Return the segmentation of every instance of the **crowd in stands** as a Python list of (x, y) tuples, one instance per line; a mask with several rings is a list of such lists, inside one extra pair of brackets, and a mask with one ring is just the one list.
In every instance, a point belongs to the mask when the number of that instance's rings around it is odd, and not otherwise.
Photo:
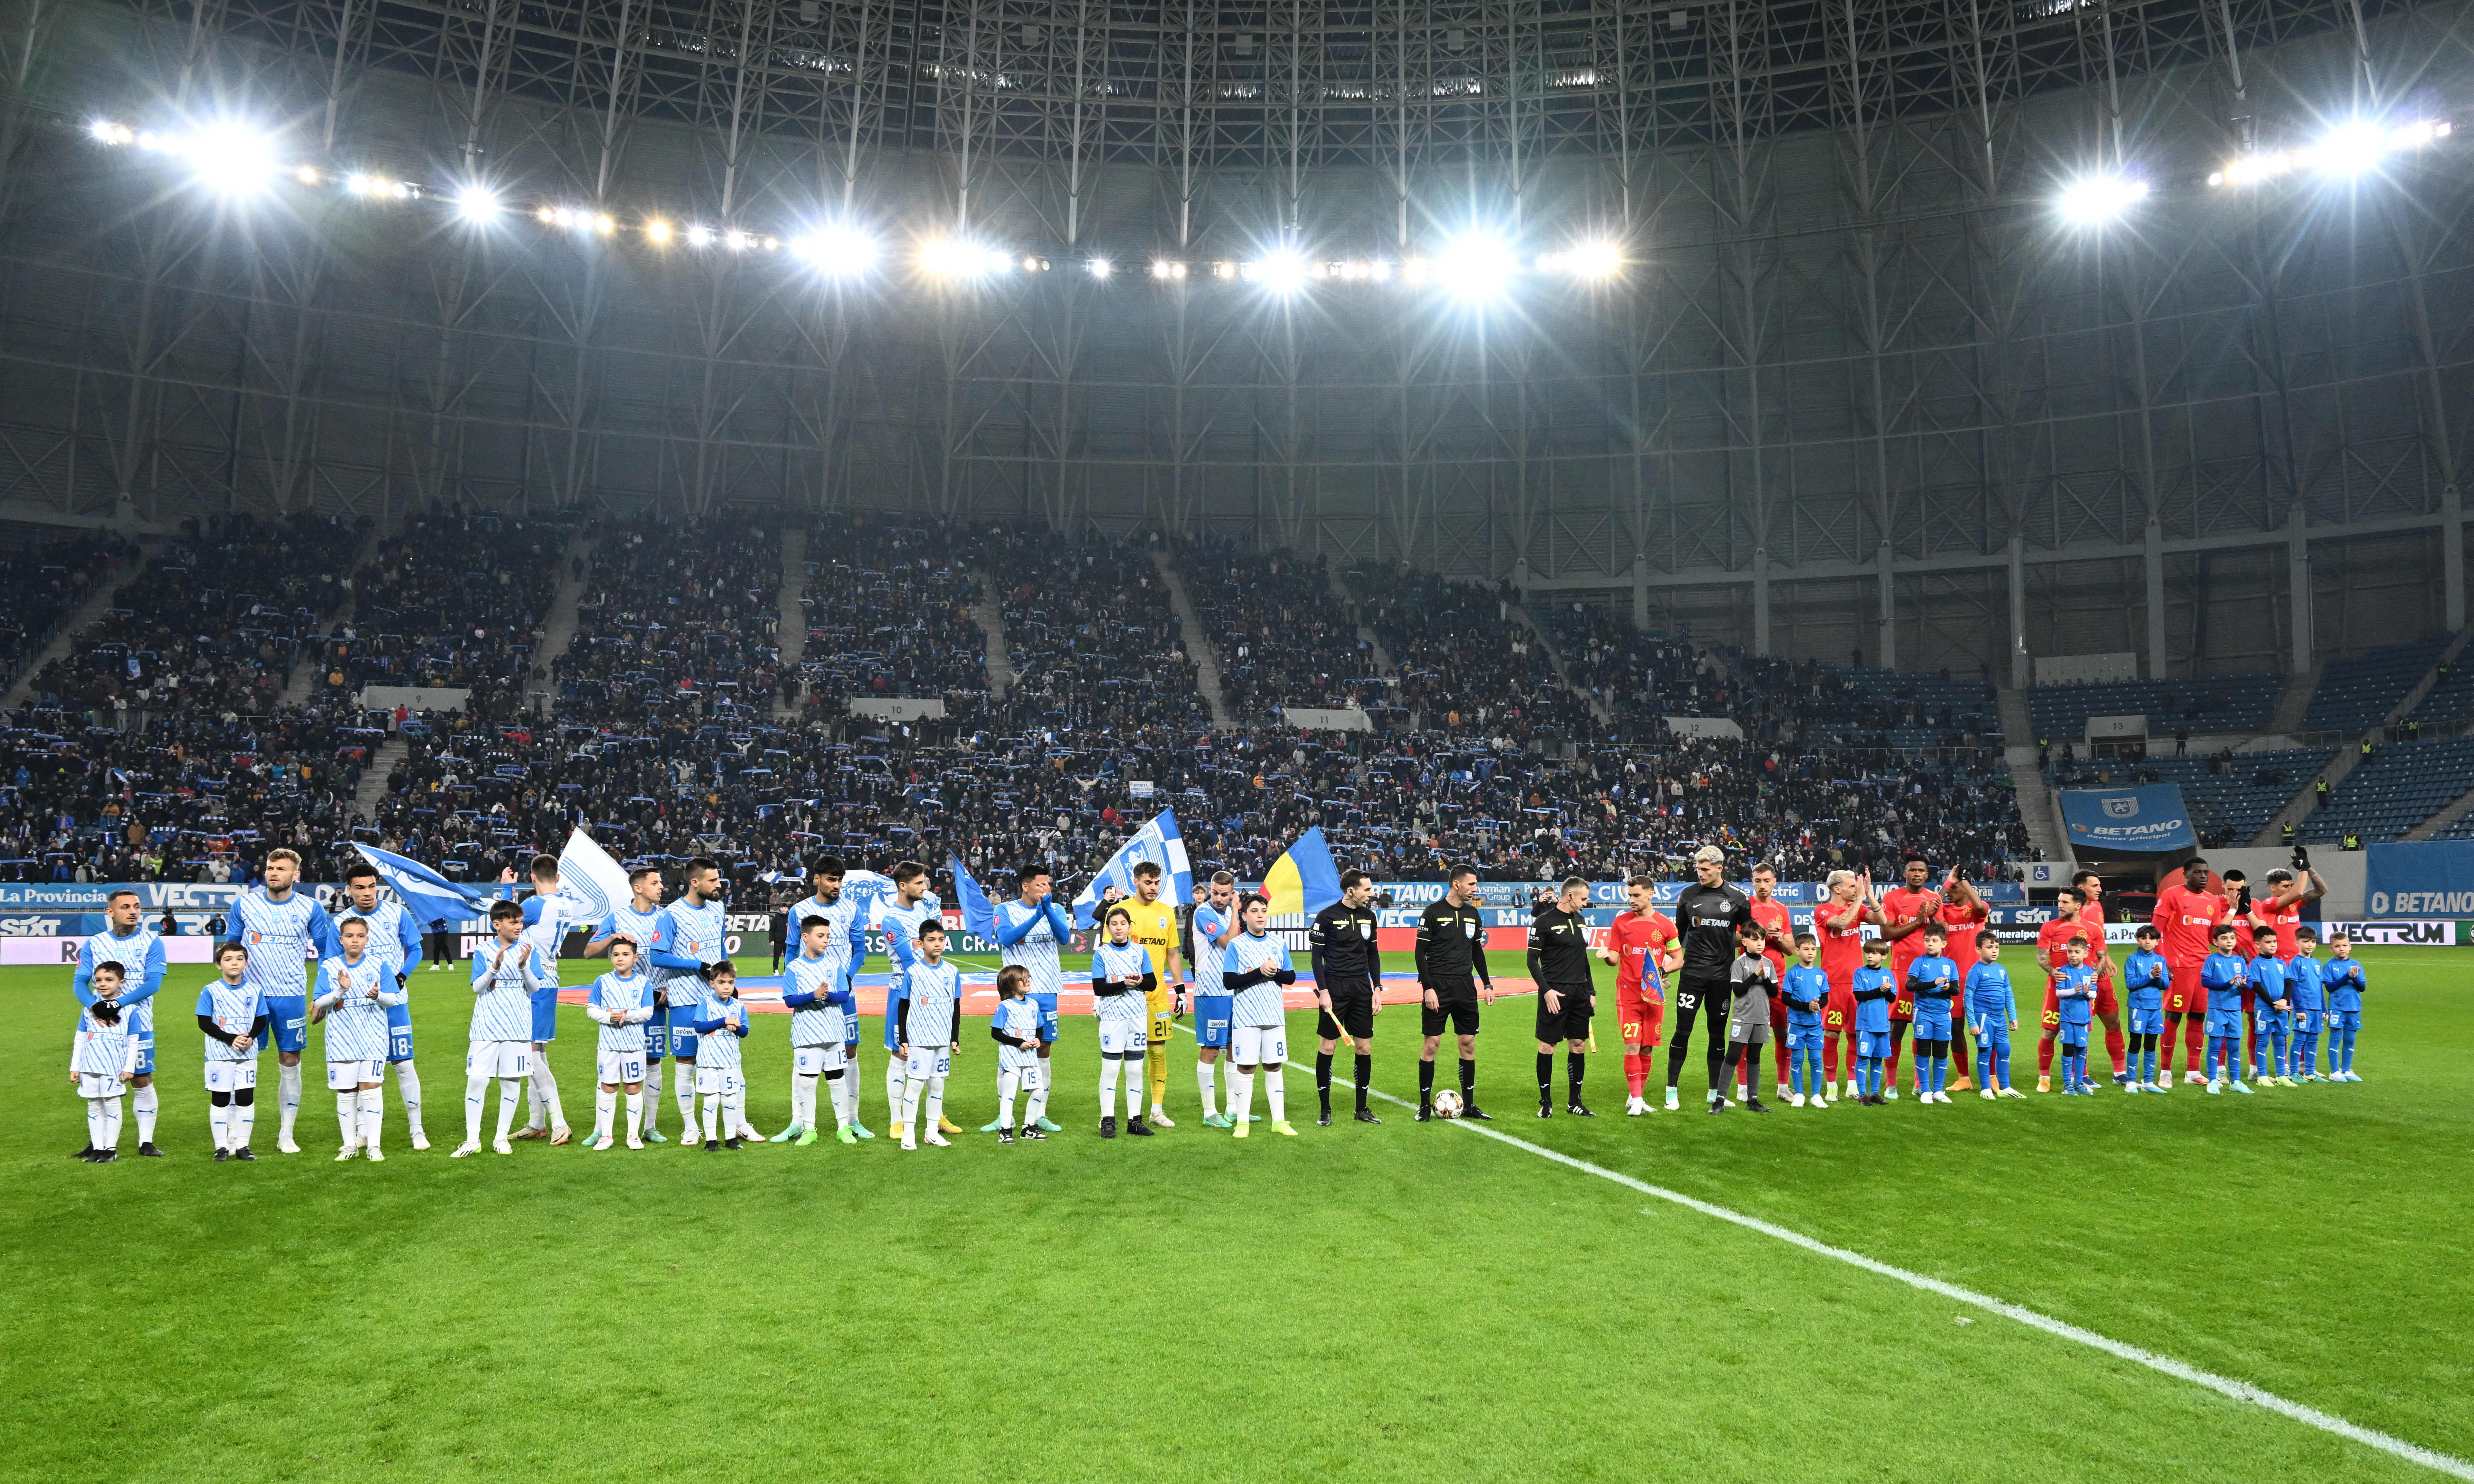
[(1326, 562), (1319, 556), (1308, 562), (1290, 553), (1258, 551), (1225, 539), (1209, 539), (1199, 544), (1179, 544), (1175, 557), (1187, 593), (1218, 652), (1225, 700), (1242, 726), (1278, 725), (1282, 708), (1383, 710), (1390, 698), (1370, 646), (1359, 637), (1354, 613), (1335, 597)]
[(11, 682), (51, 637), (60, 623), (81, 607), (99, 586), (117, 577), (126, 562), (135, 554), (135, 544), (109, 531), (67, 534), (12, 528), (10, 545), (0, 551), (0, 587), (11, 599), (7, 611), (0, 614), (0, 676)]
[[(0, 806), (0, 874), (199, 878), (289, 843), (327, 876), (354, 838), (383, 843), (465, 878), (486, 878), (582, 824), (627, 860), (714, 853), (755, 870), (787, 872), (822, 848), (877, 868), (908, 855), (940, 865), (948, 849), (991, 875), (1031, 855), (1079, 877), (1162, 805), (1177, 810), (1194, 861), (1257, 878), (1304, 827), (1321, 826), (1341, 857), (1389, 875), (1426, 875), (1458, 859), (1503, 878), (1682, 871), (1690, 848), (1714, 838), (1802, 875), (1865, 864), (1886, 877), (1906, 847), (1989, 875), (2026, 851), (1994, 753), (1942, 744), (1974, 719), (1926, 680), (1756, 660), (1616, 625), (1604, 612), (1544, 612), (1572, 684), (1503, 591), (1400, 570), (1352, 571), (1343, 597), (1322, 562), (1214, 543), (1173, 555), (1221, 654), (1236, 731), (1215, 731), (1152, 540), (829, 516), (807, 534), (806, 652), (794, 675), (779, 662), (780, 538), (762, 523), (668, 519), (603, 524), (570, 556), (574, 526), (443, 509), (417, 518), (350, 578), (335, 568), (366, 533), (322, 520), (285, 529), (236, 517), (178, 545), (8, 734), (8, 769), (24, 773)], [(350, 699), (369, 682), (471, 687), (460, 713), (362, 714)], [(273, 705), (299, 642), (335, 614), (345, 592), (353, 602), (315, 661), (311, 704), (279, 713)], [(581, 579), (574, 635), (551, 676), (532, 662), (562, 573)], [(351, 816), (360, 771), (393, 726), (406, 744), (373, 820)], [(1378, 731), (1307, 733), (1280, 725), (1276, 707), (1354, 706), (1377, 714)], [(976, 604), (993, 587), (1006, 628), (1012, 685), (992, 696)], [(895, 725), (846, 713), (863, 696), (944, 698), (944, 721)], [(1745, 739), (1670, 737), (1663, 714), (1731, 716), (1746, 723)], [(1362, 618), (1398, 662), (1395, 691), (1356, 632)], [(109, 730), (118, 710), (166, 706), (142, 730)], [(208, 586), (207, 570), (248, 573), (250, 587)]]

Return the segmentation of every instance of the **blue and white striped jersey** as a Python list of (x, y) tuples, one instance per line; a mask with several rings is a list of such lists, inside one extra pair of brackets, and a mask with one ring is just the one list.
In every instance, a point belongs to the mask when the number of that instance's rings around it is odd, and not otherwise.
[(71, 1071), (81, 1074), (129, 1074), (134, 1070), (140, 1049), (132, 1016), (123, 1013), (113, 1024), (106, 1025), (94, 1017), (91, 1007), (82, 1009), (71, 1062)]
[(646, 913), (638, 911), (630, 902), (619, 905), (604, 918), (594, 937), (599, 939), (623, 934), (633, 940), (639, 955), (640, 972), (646, 977), (648, 985), (658, 985), (666, 977), (665, 972), (651, 966), (648, 954), (657, 929), (661, 908)]
[[(695, 906), (683, 898), (665, 907), (657, 916), (652, 951), (700, 964), (719, 962), (727, 956), (727, 920), (723, 903), (716, 898)], [(655, 965), (656, 987), (666, 990), (683, 980), (693, 981), (698, 978), (693, 968)]]
[(911, 964), (908, 977), (910, 1011), (905, 1025), (909, 1043), (914, 1046), (950, 1046), (958, 996), (958, 967), (950, 960), (932, 966), (922, 961)]
[[(534, 983), (528, 958), (519, 965), (520, 945), (501, 945), (494, 936), (480, 946), (472, 959), (472, 979), (475, 999), (469, 1040), (531, 1041), (533, 1022), (531, 992)], [(502, 946), (505, 950), (502, 961), (493, 968)]]
[[(1061, 930), (1057, 922), (1064, 918), (1064, 909), (1051, 898), (1034, 909), (1017, 899), (998, 904), (995, 909), (1003, 965), (1024, 967), (1030, 974), (1029, 993), (1035, 995), (1055, 995), (1061, 992), (1062, 980), (1060, 952), (1063, 942), (1070, 937), (1070, 918)], [(1019, 940), (1009, 944), (1003, 940), (1021, 930)]]
[(123, 1017), (131, 1022), (132, 1031), (142, 1039), (152, 1037), (154, 1029), (152, 995), (158, 990), (167, 966), (160, 936), (141, 923), (127, 936), (118, 936), (109, 929), (89, 936), (81, 947), (76, 985), (82, 1004), (93, 999), (90, 981), (95, 967), (109, 962), (122, 967), (125, 981), (119, 997), (124, 1001)]
[(1130, 976), (1138, 980), (1144, 975), (1157, 972), (1146, 945), (1130, 942), (1121, 945), (1104, 941), (1095, 947), (1090, 970), (1095, 990), (1095, 1014), (1100, 1019), (1113, 1023), (1135, 1024), (1147, 1020), (1147, 998), (1139, 989), (1128, 987), (1125, 993), (1103, 995), (1096, 993), (1102, 981)]
[(1195, 908), (1192, 918), (1192, 932), (1195, 954), (1194, 993), (1199, 995), (1225, 995), (1228, 993), (1222, 984), (1221, 977), (1225, 949), (1215, 941), (1226, 931), (1233, 906), (1227, 914), (1206, 902)]
[(1037, 1064), (1038, 1057), (1035, 1049), (1042, 1015), (1036, 1000), (1024, 996), (1000, 999), (994, 1014), (994, 1029), (1033, 1043), (1032, 1049), (1024, 1049), (1008, 1043), (999, 1043), (1000, 1069), (1018, 1070)]
[[(848, 1018), (840, 1006), (820, 1001), (805, 1008), (794, 1008), (791, 1017), (791, 1043), (795, 1046), (841, 1045), (848, 1036)], [(830, 953), (812, 959), (803, 952), (791, 956), (786, 964), (785, 993), (821, 996), (841, 991), (841, 963)]]
[[(1286, 942), (1267, 935), (1241, 933), (1229, 945), (1223, 971), (1233, 976), (1261, 969), (1294, 971)], [(1232, 1010), (1232, 1024), (1258, 1027), (1276, 1026), (1284, 1023), (1283, 987), (1276, 983), (1258, 983), (1237, 990)]]
[[(740, 1036), (726, 1026), (713, 1032), (702, 1034), (697, 1039), (697, 1068), (716, 1067), (737, 1070), (742, 1067)], [(709, 992), (695, 1014), (698, 1023), (727, 1018), (740, 1027), (748, 1025), (748, 1010), (737, 996), (725, 1002)]]
[(573, 905), (566, 897), (534, 895), (523, 902), (524, 927), (519, 941), (533, 944), (536, 986), (556, 986), (559, 974), (559, 951), (567, 927), (571, 925), (566, 914)]
[[(649, 978), (642, 969), (625, 977), (610, 971), (600, 975), (590, 989), (589, 1003), (615, 1018), (643, 1015), (649, 1018), (652, 991)], [(597, 1046), (600, 1051), (641, 1053), (645, 1049), (644, 1021), (639, 1020), (632, 1023), (599, 1023)]]
[(382, 899), (367, 912), (348, 904), (343, 914), (335, 919), (338, 932), (343, 922), (357, 917), (370, 924), (368, 954), (380, 961), (390, 973), (406, 971), (408, 965), (417, 965), (423, 957), (419, 927), (400, 902)]
[(910, 968), (918, 962), (917, 932), (922, 923), (931, 920), (942, 921), (941, 901), (933, 892), (907, 907), (901, 905), (898, 897), (886, 898), (881, 914), (889, 964), (887, 1003), (908, 996), (907, 976)]
[(326, 909), (306, 892), (295, 887), (279, 902), (269, 897), (264, 886), (255, 886), (235, 898), (230, 913), (230, 937), (250, 950), (246, 977), (269, 999), (308, 997), (306, 963), (312, 956), (322, 959), (341, 952)]
[[(245, 980), (239, 985), (229, 984), (218, 977), (201, 989), (194, 1014), (211, 1017), (220, 1030), (234, 1037), (250, 1034), (258, 1017), (266, 1012), (263, 999), (256, 988)], [(253, 1060), (261, 1047), (255, 1042), (246, 1053), (215, 1039), (202, 1036), (206, 1061), (239, 1062)]]
[(794, 905), (788, 912), (788, 952), (800, 954), (805, 922), (812, 918), (824, 918), (832, 926), (824, 955), (825, 961), (834, 965), (837, 979), (848, 979), (852, 969), (853, 945), (860, 941), (857, 923), (860, 903), (853, 898), (846, 895), (830, 904), (820, 902), (813, 896)]
[[(324, 1021), (327, 1062), (380, 1060), (389, 1055), (388, 1006), (403, 997), (393, 982), (394, 971), (371, 952), (364, 952), (358, 963), (349, 963), (341, 954), (321, 964), (317, 999), (328, 1009)], [(380, 993), (376, 1000), (369, 996), (373, 988)]]

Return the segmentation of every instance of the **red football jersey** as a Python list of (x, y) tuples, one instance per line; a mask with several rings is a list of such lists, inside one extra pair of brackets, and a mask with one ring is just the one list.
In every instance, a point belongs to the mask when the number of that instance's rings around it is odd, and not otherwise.
[(2098, 940), (2090, 935), (2085, 924), (2076, 917), (2055, 919), (2043, 924), (2039, 931), (2037, 945), (2037, 961), (2049, 973), (2068, 963), (2066, 945), (2073, 938), (2086, 938), (2089, 945), (2089, 964), (2093, 965)]
[[(1881, 902), (1883, 913), (1893, 927), (1919, 920), (1941, 899), (1936, 892), (1911, 890), (1903, 886), (1884, 893)], [(1904, 936), (1891, 940), (1891, 963), (1894, 978), (1904, 987), (1908, 966), (1926, 952), (1924, 929), (1920, 927)]]
[[(1785, 905), (1773, 898), (1763, 898), (1756, 897), (1749, 903), (1752, 919), (1771, 934), (1784, 935), (1791, 943), (1792, 937), (1791, 917)], [(1776, 975), (1775, 984), (1784, 985), (1785, 953), (1775, 945), (1764, 952)]]
[(2100, 980), (2111, 979), (2112, 962), (2107, 952), (2104, 912), (2100, 901), (2084, 902), (2079, 913), (2079, 921), (2090, 945), (2089, 964), (2096, 968)]
[(2151, 922), (2160, 930), (2162, 953), (2171, 965), (2197, 965), (2211, 951), (2210, 941), (2214, 926), (2229, 914), (2230, 902), (2212, 892), (2193, 892), (2179, 883), (2167, 885), (2159, 892)]
[(2298, 954), (2297, 931), (2302, 920), (2298, 898), (2281, 911), (2273, 909), (2268, 902), (2254, 902), (2255, 910), (2262, 921), (2272, 933), (2276, 945), (2276, 957), (2290, 960)]
[(1628, 909), (1618, 914), (1607, 931), (1607, 945), (1618, 954), (1618, 992), (1639, 992), (1646, 967), (1653, 990), (1662, 987), (1662, 977), (1653, 960), (1678, 938), (1672, 920), (1654, 910), (1644, 918)]
[(1945, 953), (1959, 969), (1963, 981), (1965, 974), (1978, 960), (1975, 938), (1990, 921), (1990, 910), (1980, 899), (1965, 902), (1945, 899), (1939, 916), (1949, 935)]
[[(1842, 908), (1836, 902), (1826, 902), (1815, 911), (1814, 923), (1819, 945), (1818, 962), (1833, 990), (1852, 991), (1852, 974), (1862, 966), (1863, 914), (1865, 905), (1859, 901)], [(1852, 918), (1843, 928), (1833, 921), (1842, 910), (1852, 914)]]

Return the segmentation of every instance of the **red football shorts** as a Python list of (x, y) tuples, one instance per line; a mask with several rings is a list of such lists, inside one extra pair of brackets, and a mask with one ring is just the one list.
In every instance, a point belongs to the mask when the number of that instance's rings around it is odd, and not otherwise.
[(1656, 991), (1636, 990), (1619, 990), (1617, 997), (1618, 1020), (1621, 1041), (1626, 1044), (1647, 1047), (1661, 1044), (1664, 1002)]
[(2169, 1016), (2204, 1017), (2207, 1010), (2207, 995), (2200, 982), (2200, 965), (2196, 963), (2171, 965), (2170, 984), (2164, 997), (2164, 1013)]
[(1842, 1035), (1854, 1036), (1857, 1006), (1852, 991), (1833, 988), (1825, 1001), (1823, 1016), (1824, 1034), (1826, 1039)]

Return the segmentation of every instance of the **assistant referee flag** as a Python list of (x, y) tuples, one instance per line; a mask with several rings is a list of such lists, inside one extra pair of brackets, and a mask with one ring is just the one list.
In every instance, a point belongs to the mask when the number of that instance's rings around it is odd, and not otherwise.
[(1267, 871), (1263, 883), (1271, 915), (1296, 914), (1310, 918), (1342, 897), (1337, 868), (1319, 826), (1311, 827)]

